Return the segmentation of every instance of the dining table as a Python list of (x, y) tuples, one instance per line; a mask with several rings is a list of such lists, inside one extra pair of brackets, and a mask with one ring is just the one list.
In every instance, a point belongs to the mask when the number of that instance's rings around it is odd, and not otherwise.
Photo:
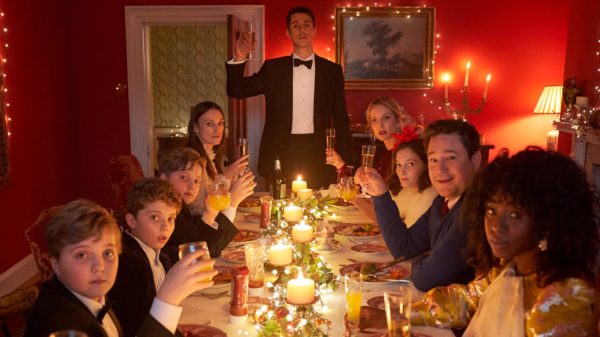
[[(230, 337), (243, 336), (257, 336), (258, 325), (255, 324), (253, 318), (249, 316), (245, 323), (231, 323), (229, 315), (230, 285), (224, 284), (211, 287), (190, 296), (182, 303), (183, 309), (180, 324), (203, 324), (220, 329)], [(341, 267), (358, 262), (387, 263), (394, 260), (387, 249), (381, 252), (361, 252), (351, 248), (366, 241), (356, 238), (336, 234), (334, 239), (340, 243), (336, 248), (330, 251), (320, 251), (321, 255), (330, 266), (335, 274), (339, 274)], [(328, 336), (346, 336), (346, 326), (344, 322), (346, 311), (346, 298), (343, 286), (339, 286), (336, 290), (325, 295), (315, 304), (316, 308), (323, 316), (331, 322)], [(363, 291), (362, 302), (363, 310), (371, 303), (377, 302), (382, 305), (381, 297), (385, 291), (392, 291), (397, 290), (401, 287), (407, 287), (412, 290), (413, 300), (418, 300), (423, 293), (416, 289), (409, 277), (397, 282), (363, 282)], [(338, 207), (328, 206), (328, 213), (323, 220), (332, 224), (339, 223), (375, 223), (355, 207), (351, 206)], [(259, 232), (260, 208), (251, 207), (238, 209), (234, 222), (238, 229)], [(231, 262), (227, 257), (237, 254), (238, 258), (242, 254), (235, 251), (243, 251), (243, 243), (233, 241), (222, 253), (222, 257), (216, 259), (215, 267), (243, 265), (243, 261)], [(411, 329), (413, 336), (426, 337), (448, 337), (455, 336), (452, 330), (426, 326), (417, 326), (413, 325)], [(382, 337), (385, 333), (385, 329), (366, 329), (355, 336)], [(365, 242), (385, 246), (380, 235)], [(265, 287), (260, 297), (267, 298), (273, 294)], [(410, 270), (410, 262), (401, 262), (402, 266)]]

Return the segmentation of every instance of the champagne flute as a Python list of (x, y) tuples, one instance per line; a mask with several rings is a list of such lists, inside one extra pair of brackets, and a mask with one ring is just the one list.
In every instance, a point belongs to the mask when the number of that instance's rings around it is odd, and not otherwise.
[(255, 28), (254, 26), (251, 22), (248, 26), (248, 31), (240, 33), (242, 34), (248, 39), (249, 39), (251, 44), (251, 48), (247, 56), (247, 60), (255, 60), (255, 55), (254, 51), (255, 45)]
[(329, 128), (325, 130), (326, 138), (326, 145), (328, 150), (332, 150), (335, 148), (335, 144), (336, 130), (332, 128)]
[[(362, 145), (361, 151), (362, 157), (362, 165), (364, 168), (366, 174), (367, 168), (368, 168), (372, 167), (376, 148), (376, 146), (372, 145)], [(370, 198), (370, 195), (367, 194), (367, 186), (365, 185), (363, 186), (362, 187), (362, 192), (357, 196), (364, 198)]]
[[(246, 138), (238, 138), (237, 144), (239, 152), (238, 153), (238, 159), (248, 154), (248, 139)], [(240, 170), (239, 176), (242, 176), (248, 172), (248, 168), (247, 166)]]
[(238, 158), (240, 158), (248, 154), (248, 139), (246, 138), (238, 138), (238, 142), (239, 154)]

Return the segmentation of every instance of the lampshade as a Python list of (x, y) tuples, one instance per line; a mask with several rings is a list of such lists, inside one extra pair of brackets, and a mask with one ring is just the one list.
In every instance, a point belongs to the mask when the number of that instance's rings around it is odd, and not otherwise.
[(544, 88), (542, 93), (534, 110), (534, 113), (545, 114), (559, 114), (561, 110), (562, 98), (562, 93), (563, 87), (559, 85), (557, 86), (547, 86)]

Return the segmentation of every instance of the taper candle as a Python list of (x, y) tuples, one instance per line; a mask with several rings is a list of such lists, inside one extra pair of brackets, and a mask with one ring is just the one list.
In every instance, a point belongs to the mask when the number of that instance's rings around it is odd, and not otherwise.
[(483, 94), (483, 99), (486, 99), (489, 85), (489, 83), (491, 79), (491, 74), (488, 73), (487, 77), (486, 75), (486, 81)]
[(465, 88), (468, 87), (469, 78), (469, 74), (471, 65), (470, 61), (468, 61), (466, 66), (466, 70), (465, 77), (464, 86)]

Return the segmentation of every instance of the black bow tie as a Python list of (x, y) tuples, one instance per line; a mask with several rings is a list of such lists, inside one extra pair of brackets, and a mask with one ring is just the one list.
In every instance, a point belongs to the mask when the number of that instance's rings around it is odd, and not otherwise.
[(97, 316), (98, 321), (99, 321), (101, 325), (103, 321), (103, 319), (105, 316), (109, 311), (111, 307), (110, 301), (109, 303), (107, 299), (105, 304), (99, 312)]
[(313, 60), (303, 60), (296, 58), (294, 58), (293, 63), (294, 63), (294, 67), (299, 67), (297, 66), (303, 65), (307, 67), (309, 69), (311, 69)]

